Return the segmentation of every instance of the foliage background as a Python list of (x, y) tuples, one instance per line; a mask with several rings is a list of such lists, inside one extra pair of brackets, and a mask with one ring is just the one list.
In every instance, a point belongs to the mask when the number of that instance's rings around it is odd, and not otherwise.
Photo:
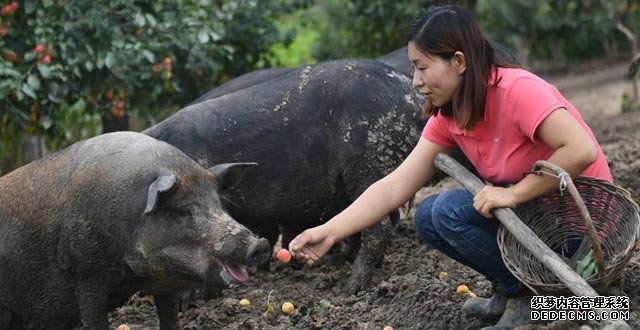
[[(376, 57), (404, 46), (404, 31), (420, 10), (435, 4), (456, 3), (474, 11), (488, 36), (512, 49), (526, 66), (536, 70), (564, 70), (579, 62), (603, 57), (630, 56), (636, 52), (638, 29), (635, 18), (640, 10), (640, 0), (495, 1), (491, 0), (446, 1), (322, 0), (217, 0), (153, 1), (115, 0), (108, 1), (58, 0), (3, 1), (0, 16), (0, 175), (48, 152), (60, 149), (76, 141), (104, 132), (123, 129), (140, 130), (157, 122), (216, 86), (240, 74), (266, 67), (294, 67), (323, 60), (346, 57)], [(621, 26), (626, 27), (631, 34), (622, 32)]]

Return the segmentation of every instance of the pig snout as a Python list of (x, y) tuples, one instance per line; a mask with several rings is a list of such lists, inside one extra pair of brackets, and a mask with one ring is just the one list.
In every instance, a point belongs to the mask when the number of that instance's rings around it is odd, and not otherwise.
[(267, 239), (261, 238), (255, 241), (249, 248), (246, 256), (245, 261), (248, 266), (254, 266), (262, 264), (268, 261), (270, 257), (270, 245)]

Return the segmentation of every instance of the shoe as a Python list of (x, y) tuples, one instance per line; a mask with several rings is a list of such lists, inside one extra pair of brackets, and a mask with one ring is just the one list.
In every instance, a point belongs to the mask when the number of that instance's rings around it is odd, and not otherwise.
[(504, 312), (496, 325), (482, 328), (481, 330), (511, 330), (518, 326), (535, 323), (531, 319), (531, 302), (532, 296), (523, 296), (525, 297), (510, 298), (507, 300)]
[(467, 299), (463, 305), (461, 310), (463, 317), (467, 318), (472, 317), (484, 320), (497, 320), (504, 313), (508, 298), (504, 293), (497, 292), (490, 298), (486, 298), (476, 297)]

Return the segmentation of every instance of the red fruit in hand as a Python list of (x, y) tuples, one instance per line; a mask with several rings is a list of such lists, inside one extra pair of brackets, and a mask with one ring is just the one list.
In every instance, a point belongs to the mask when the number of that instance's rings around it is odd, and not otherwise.
[(291, 253), (286, 249), (282, 249), (277, 252), (276, 256), (279, 261), (283, 263), (288, 263), (291, 259)]

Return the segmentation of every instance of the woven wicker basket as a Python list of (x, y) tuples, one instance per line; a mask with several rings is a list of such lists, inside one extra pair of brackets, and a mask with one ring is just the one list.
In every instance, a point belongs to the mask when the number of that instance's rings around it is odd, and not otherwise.
[[(587, 278), (587, 282), (597, 291), (604, 289), (622, 273), (631, 256), (640, 236), (640, 224), (639, 207), (632, 199), (628, 191), (603, 180), (586, 177), (578, 177), (572, 181), (568, 174), (558, 167), (547, 162), (539, 161), (534, 168), (534, 172), (539, 175), (550, 174), (539, 169), (543, 167), (553, 170), (561, 180), (561, 185), (568, 187), (570, 191), (555, 190), (519, 206), (515, 211), (522, 221), (565, 262), (575, 270), (577, 261), (583, 258), (593, 248), (595, 252), (598, 271)], [(512, 274), (536, 293), (557, 295), (570, 293), (566, 286), (525, 248), (517, 239), (501, 226), (498, 232), (498, 242), (504, 262)]]

